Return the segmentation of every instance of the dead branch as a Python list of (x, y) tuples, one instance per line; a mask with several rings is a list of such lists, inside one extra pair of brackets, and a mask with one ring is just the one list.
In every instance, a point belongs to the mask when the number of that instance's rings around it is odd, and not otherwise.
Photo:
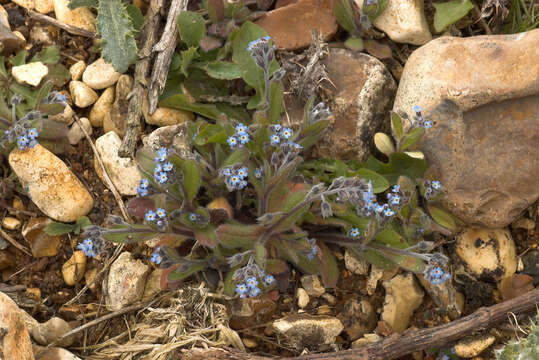
[(175, 48), (178, 35), (177, 26), (177, 18), (179, 14), (187, 8), (188, 0), (172, 0), (169, 10), (166, 24), (161, 38), (158, 43), (154, 46), (153, 50), (158, 52), (154, 65), (148, 94), (148, 100), (149, 104), (148, 111), (150, 115), (154, 113), (157, 107), (158, 98), (164, 89), (169, 70), (170, 65)]
[[(449, 323), (431, 328), (405, 332), (401, 334), (395, 334), (381, 341), (356, 349), (347, 350), (331, 353), (312, 354), (296, 357), (295, 360), (372, 360), (381, 359), (388, 360), (428, 348), (439, 348), (448, 346), (457, 340), (476, 332), (483, 331), (497, 323), (506, 319), (509, 314), (519, 314), (535, 310), (539, 302), (539, 289), (537, 288), (518, 297), (487, 308), (481, 308), (472, 314)], [(276, 358), (258, 356), (227, 349), (198, 349), (184, 350), (182, 360), (205, 360), (209, 359), (224, 360), (267, 360)]]
[(121, 146), (118, 153), (120, 157), (133, 157), (136, 143), (140, 132), (140, 126), (142, 113), (143, 99), (146, 95), (147, 87), (147, 79), (149, 76), (152, 57), (152, 50), (157, 40), (157, 35), (161, 22), (161, 10), (164, 4), (164, 0), (152, 0), (146, 14), (141, 36), (140, 43), (143, 44), (139, 54), (139, 59), (136, 64), (134, 78), (135, 82), (129, 103), (125, 135), (124, 135)]
[(75, 35), (92, 38), (98, 38), (100, 37), (97, 33), (90, 31), (61, 22), (56, 19), (46, 15), (30, 10), (29, 9), (28, 13), (31, 18), (41, 22), (49, 24), (55, 26)]

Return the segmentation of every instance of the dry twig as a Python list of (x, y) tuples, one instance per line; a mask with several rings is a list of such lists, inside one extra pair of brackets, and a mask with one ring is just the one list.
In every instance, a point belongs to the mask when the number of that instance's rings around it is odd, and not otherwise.
[(26, 254), (30, 256), (32, 256), (31, 252), (24, 247), (24, 246), (20, 244), (8, 234), (1, 229), (0, 230), (0, 236), (2, 236), (4, 238), (15, 247)]
[(98, 38), (100, 37), (97, 33), (90, 31), (61, 22), (56, 19), (46, 15), (30, 10), (28, 12), (30, 18), (55, 26), (75, 35), (92, 38)]

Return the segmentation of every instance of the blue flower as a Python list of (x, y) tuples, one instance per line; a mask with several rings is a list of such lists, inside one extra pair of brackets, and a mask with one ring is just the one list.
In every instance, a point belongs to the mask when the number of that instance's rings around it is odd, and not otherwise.
[(421, 113), (422, 111), (423, 110), (421, 106), (416, 105), (416, 106), (413, 107), (413, 111), (417, 113)]
[(153, 160), (156, 162), (162, 162), (166, 160), (167, 156), (167, 149), (165, 148), (160, 148), (157, 153), (157, 157)]
[(228, 143), (230, 147), (234, 147), (237, 146), (238, 141), (236, 137), (234, 136), (230, 136), (227, 140)]
[(430, 129), (432, 126), (432, 122), (430, 120), (426, 120), (425, 119), (424, 126), (426, 129)]
[(239, 284), (237, 284), (236, 289), (236, 293), (240, 295), (240, 297), (245, 298), (245, 296), (248, 290), (247, 286), (243, 283)]
[(238, 183), (237, 187), (239, 190), (244, 189), (247, 185), (247, 181), (243, 180), (241, 180), (239, 184)]
[(35, 139), (31, 139), (29, 143), (27, 145), (28, 148), (32, 148), (36, 146), (37, 145), (37, 141)]
[(267, 285), (271, 285), (275, 280), (273, 276), (268, 274), (269, 275), (266, 275), (264, 280)]
[(400, 197), (397, 195), (393, 195), (391, 199), (391, 204), (395, 205), (399, 205), (400, 203)]
[(149, 187), (149, 180), (146, 178), (142, 178), (144, 179), (140, 180), (139, 185), (141, 188), (145, 189)]
[(246, 127), (241, 123), (239, 123), (235, 128), (237, 135), (246, 134)]
[(94, 244), (92, 239), (91, 238), (87, 238), (82, 242), (77, 245), (77, 248), (81, 250), (88, 257), (94, 257), (94, 259), (97, 255), (94, 250)]
[(192, 222), (196, 222), (197, 220), (197, 214), (193, 213), (192, 212), (189, 216), (189, 220)]
[(138, 195), (142, 197), (147, 196), (148, 194), (148, 189), (143, 187), (140, 186), (142, 185), (138, 185), (136, 190)]
[(389, 209), (385, 209), (384, 211), (384, 215), (387, 217), (390, 217), (394, 215), (395, 214), (394, 211), (388, 208)]
[(224, 168), (226, 169), (222, 169), (222, 175), (226, 176), (230, 176), (231, 175), (231, 171), (230, 168)]
[(262, 178), (262, 170), (260, 168), (256, 168), (258, 169), (255, 169), (254, 173), (254, 177), (258, 179)]
[(282, 126), (278, 124), (274, 125), (273, 126), (273, 130), (276, 132), (280, 132), (282, 128)]
[(436, 190), (439, 190), (441, 187), (441, 185), (439, 181), (432, 181), (431, 184), (432, 188)]
[(286, 139), (290, 138), (292, 136), (293, 132), (290, 128), (287, 127), (282, 130), (282, 136)]
[(309, 260), (313, 260), (314, 258), (318, 253), (319, 248), (317, 247), (319, 246), (315, 245), (312, 248), (311, 252), (307, 255), (307, 256)]
[(233, 186), (235, 186), (239, 184), (241, 180), (239, 176), (235, 175), (232, 175), (229, 179), (230, 184)]
[(295, 149), (299, 150), (303, 149), (303, 145), (302, 147), (301, 145), (291, 141), (288, 141), (287, 144)]
[(378, 213), (382, 213), (384, 211), (384, 207), (383, 206), (379, 204), (375, 204), (374, 206), (375, 206), (374, 210)]
[(36, 128), (31, 128), (33, 129), (28, 130), (27, 134), (30, 139), (34, 139), (37, 138), (38, 134), (38, 132)]
[(256, 297), (261, 294), (261, 290), (259, 288), (255, 287), (253, 288), (251, 288), (249, 292), (249, 296), (253, 298)]
[(152, 210), (148, 210), (145, 215), (145, 219), (150, 222), (155, 220), (156, 219), (156, 215)]
[(163, 166), (162, 165), (158, 163), (158, 164), (155, 165), (154, 170), (154, 174), (158, 174), (159, 173), (163, 170)]
[(166, 182), (168, 180), (168, 176), (167, 176), (166, 172), (160, 172), (156, 177), (157, 181), (162, 184)]
[(245, 167), (243, 167), (237, 170), (237, 175), (242, 179), (244, 179), (247, 175), (247, 168)]
[(56, 99), (61, 102), (66, 102), (67, 100), (67, 96), (61, 93), (57, 93), (56, 95)]
[(360, 236), (360, 230), (356, 227), (350, 229), (349, 234), (352, 237), (356, 237)]
[(160, 219), (165, 218), (166, 214), (166, 211), (163, 209), (162, 208), (158, 208), (156, 211), (156, 213), (157, 217), (162, 218)]
[(275, 134), (270, 136), (271, 143), (272, 145), (276, 145), (280, 143), (280, 137), (277, 135)]
[(18, 137), (17, 142), (19, 149), (23, 150), (25, 149), (27, 144), (28, 144), (28, 138), (26, 136), (22, 135)]
[(396, 193), (400, 191), (400, 186), (398, 185), (394, 185), (392, 189), (392, 192)]
[(243, 133), (238, 135), (240, 143), (243, 145), (244, 145), (249, 142), (249, 135), (247, 133)]
[(169, 162), (168, 162), (164, 164), (163, 165), (162, 167), (163, 171), (168, 172), (172, 170), (173, 168), (173, 164)]
[(158, 251), (157, 251), (153, 253), (150, 259), (150, 261), (158, 265), (159, 264), (162, 262), (162, 258)]
[(258, 283), (257, 279), (254, 277), (248, 277), (246, 281), (247, 286), (252, 289), (257, 287)]

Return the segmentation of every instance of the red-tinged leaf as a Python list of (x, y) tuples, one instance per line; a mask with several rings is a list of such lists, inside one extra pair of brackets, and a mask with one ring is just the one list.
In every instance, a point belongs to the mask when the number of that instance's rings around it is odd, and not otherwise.
[(322, 253), (322, 267), (321, 271), (322, 281), (326, 287), (332, 288), (336, 286), (339, 276), (339, 270), (337, 262), (330, 249), (326, 247), (322, 242), (319, 246)]
[(288, 265), (283, 260), (277, 259), (267, 259), (266, 264), (265, 271), (270, 274), (279, 274), (286, 273), (288, 270)]
[(149, 240), (155, 237), (158, 233), (157, 231), (152, 229), (146, 225), (133, 224), (135, 225), (113, 225), (108, 229), (119, 232), (114, 233), (106, 233), (103, 237), (107, 240), (112, 242), (121, 243), (131, 243)]
[(208, 247), (213, 248), (216, 246), (218, 241), (215, 229), (216, 228), (212, 225), (208, 225), (207, 227), (200, 229), (198, 229), (194, 230), (195, 238), (200, 244)]
[(226, 248), (236, 248), (251, 249), (255, 241), (257, 241), (264, 231), (264, 227), (260, 225), (248, 225), (227, 223), (219, 226), (216, 231), (219, 244)]
[(143, 219), (147, 211), (150, 210), (155, 211), (156, 207), (154, 199), (150, 197), (137, 197), (129, 200), (126, 206), (129, 215), (137, 219)]

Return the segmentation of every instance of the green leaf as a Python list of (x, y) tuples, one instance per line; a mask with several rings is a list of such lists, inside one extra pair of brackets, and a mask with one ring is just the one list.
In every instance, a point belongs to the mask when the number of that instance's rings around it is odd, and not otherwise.
[(137, 46), (134, 36), (135, 30), (126, 7), (122, 0), (108, 0), (106, 1), (99, 1), (97, 21), (97, 29), (102, 38), (102, 55), (108, 62), (112, 64), (116, 71), (122, 73), (126, 72), (130, 65), (134, 63), (137, 59)]
[(195, 197), (199, 190), (201, 183), (201, 179), (200, 170), (197, 164), (194, 160), (185, 160), (183, 167), (183, 182), (186, 192), (187, 199), (191, 200)]
[(403, 126), (402, 119), (398, 113), (392, 111), (391, 115), (392, 127), (394, 134), (394, 135), (399, 143), (403, 135)]
[(434, 25), (435, 31), (439, 33), (443, 31), (450, 25), (456, 22), (465, 16), (474, 7), (473, 3), (469, 0), (454, 0), (449, 2), (439, 3), (433, 3), (436, 10), (434, 17)]
[(186, 43), (190, 47), (198, 47), (201, 39), (206, 35), (206, 30), (205, 23), (203, 17), (199, 14), (189, 11), (182, 11), (178, 17), (178, 21), (177, 25), (180, 37), (182, 41)]
[(369, 5), (367, 5), (367, 0), (364, 0), (363, 7), (363, 12), (368, 15), (369, 19), (371, 22), (375, 20), (386, 8), (388, 3), (388, 0), (380, 0), (376, 1)]
[(373, 171), (366, 168), (362, 168), (357, 171), (353, 172), (353, 176), (357, 176), (368, 181), (372, 181), (373, 191), (375, 193), (379, 193), (384, 191), (388, 189), (390, 185), (389, 184), (385, 177)]
[(194, 141), (195, 145), (204, 145), (214, 143), (226, 143), (227, 135), (221, 125), (206, 123), (199, 128), (199, 132)]
[(85, 6), (93, 7), (97, 7), (98, 3), (98, 0), (71, 0), (68, 6), (71, 10), (81, 7), (87, 7)]
[(287, 265), (283, 260), (277, 259), (267, 259), (266, 263), (266, 267), (265, 269), (267, 273), (272, 274), (280, 274), (284, 273), (288, 270), (288, 266)]
[(27, 51), (25, 50), (21, 50), (20, 52), (16, 54), (17, 55), (13, 57), (8, 61), (14, 66), (19, 66), (25, 64), (26, 57), (27, 55)]
[(364, 45), (363, 40), (361, 37), (350, 37), (344, 42), (344, 46), (353, 51), (361, 51), (364, 49)]
[(454, 217), (449, 213), (437, 207), (433, 206), (429, 204), (428, 209), (431, 216), (438, 224), (454, 232), (457, 231), (458, 227)]
[(186, 76), (188, 76), (188, 74), (187, 70), (192, 61), (197, 57), (198, 57), (197, 48), (195, 47), (191, 47), (185, 51), (181, 51), (181, 66), (180, 68), (182, 73)]
[(258, 266), (262, 269), (265, 269), (266, 266), (267, 250), (265, 246), (259, 242), (254, 243), (254, 249), (255, 261)]
[(106, 233), (102, 236), (107, 240), (112, 242), (121, 243), (131, 243), (149, 240), (155, 237), (159, 233), (153, 229), (146, 225), (135, 224), (133, 225), (113, 225), (108, 229), (119, 231), (114, 233)]
[(88, 226), (92, 225), (92, 224), (89, 218), (85, 216), (81, 216), (76, 220), (76, 224), (78, 228), (76, 232), (74, 233), (78, 234), (80, 231), (81, 230)]
[(351, 33), (356, 29), (354, 12), (352, 8), (349, 0), (336, 0), (334, 3), (334, 7), (333, 9), (335, 17), (339, 25), (347, 31)]
[(136, 31), (139, 32), (142, 28), (144, 21), (144, 16), (141, 11), (138, 7), (128, 3), (127, 7), (127, 11), (131, 20), (132, 23)]
[(245, 225), (237, 223), (227, 223), (219, 226), (216, 231), (219, 242), (224, 248), (233, 248), (252, 249), (254, 243), (257, 241), (264, 231), (264, 227), (260, 225)]
[(202, 229), (198, 229), (194, 230), (195, 239), (201, 244), (208, 247), (213, 248), (217, 245), (218, 241), (215, 228), (212, 224)]
[(52, 45), (43, 49), (32, 58), (30, 62), (36, 62), (40, 61), (45, 64), (52, 64), (57, 63), (60, 59), (60, 53), (58, 48), (56, 45)]
[(270, 86), (270, 99), (269, 120), (270, 124), (280, 123), (280, 118), (282, 106), (283, 94), (283, 86), (281, 82), (272, 82)]
[(425, 160), (411, 157), (403, 153), (397, 153), (390, 154), (388, 163), (384, 163), (371, 156), (368, 159), (364, 166), (369, 169), (385, 177), (389, 183), (391, 185), (395, 184), (400, 176), (403, 175), (411, 179), (417, 179), (422, 177), (427, 168), (427, 164)]
[(44, 230), (48, 235), (55, 236), (66, 234), (75, 231), (78, 225), (65, 223), (60, 222), (52, 221), (45, 226)]
[(238, 149), (232, 152), (229, 156), (223, 163), (220, 167), (225, 167), (234, 165), (239, 164), (245, 164), (247, 161), (249, 157), (249, 150), (245, 148), (241, 148), (243, 149)]
[(194, 102), (190, 102), (186, 96), (182, 94), (175, 94), (159, 102), (159, 106), (166, 107), (183, 110), (191, 111), (199, 114), (211, 119), (217, 120), (222, 113), (215, 104), (202, 104)]
[(169, 273), (167, 277), (167, 281), (172, 282), (179, 281), (184, 279), (198, 272), (202, 271), (208, 267), (207, 261), (203, 260), (184, 260), (179, 263), (179, 265), (176, 269)]
[(224, 15), (225, 9), (223, 0), (208, 0), (207, 2), (208, 14), (213, 24), (217, 23), (223, 20), (224, 19)]
[(426, 130), (422, 127), (417, 127), (412, 129), (403, 137), (403, 138), (401, 143), (399, 144), (400, 148), (401, 149), (398, 150), (403, 151), (417, 143), (418, 140), (422, 137)]
[(340, 274), (337, 262), (330, 249), (325, 246), (324, 244), (320, 243), (319, 246), (322, 253), (322, 264), (321, 275), (323, 284), (327, 287), (332, 288), (336, 286)]
[(55, 64), (49, 64), (48, 67), (49, 70), (47, 75), (43, 78), (42, 82), (49, 81), (56, 87), (61, 87), (65, 84), (70, 80), (70, 74), (68, 69), (62, 64), (57, 63)]
[(211, 77), (216, 79), (231, 80), (241, 78), (242, 74), (241, 70), (238, 64), (228, 62), (220, 61), (216, 61), (207, 64), (205, 68), (207, 74)]

